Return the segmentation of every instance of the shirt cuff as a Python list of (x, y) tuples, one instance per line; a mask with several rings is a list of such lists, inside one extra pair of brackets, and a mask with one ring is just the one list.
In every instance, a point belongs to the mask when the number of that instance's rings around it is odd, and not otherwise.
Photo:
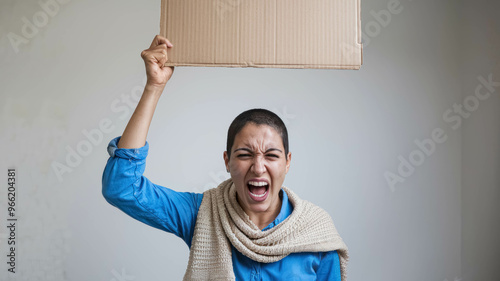
[(146, 141), (145, 145), (143, 147), (137, 148), (130, 148), (132, 149), (124, 148), (118, 148), (117, 146), (121, 136), (120, 136), (111, 140), (109, 144), (108, 145), (107, 150), (110, 157), (116, 157), (133, 160), (141, 160), (146, 158), (148, 154), (149, 146), (148, 142)]

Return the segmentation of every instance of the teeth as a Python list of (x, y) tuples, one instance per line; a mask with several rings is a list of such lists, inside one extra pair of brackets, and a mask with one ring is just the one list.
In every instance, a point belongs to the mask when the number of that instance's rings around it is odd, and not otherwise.
[(264, 197), (268, 192), (267, 190), (266, 192), (260, 195), (255, 194), (251, 192), (250, 193), (254, 196), (258, 198)]
[(263, 186), (268, 185), (266, 182), (258, 181), (250, 181), (249, 184), (255, 186)]

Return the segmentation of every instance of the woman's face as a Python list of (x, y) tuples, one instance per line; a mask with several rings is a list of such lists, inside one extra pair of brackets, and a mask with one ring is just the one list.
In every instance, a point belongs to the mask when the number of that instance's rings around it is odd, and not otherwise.
[(224, 158), (226, 166), (230, 173), (236, 188), (239, 203), (248, 216), (273, 213), (279, 213), (280, 204), (279, 193), (290, 165), (291, 153), (286, 157), (281, 137), (275, 129), (266, 125), (257, 125), (253, 123), (247, 123), (239, 133), (235, 137), (230, 160), (226, 152), (224, 152)]

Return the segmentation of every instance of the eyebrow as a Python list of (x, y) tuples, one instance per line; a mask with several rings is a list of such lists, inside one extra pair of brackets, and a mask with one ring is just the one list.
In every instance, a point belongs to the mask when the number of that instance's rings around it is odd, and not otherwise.
[[(250, 153), (253, 153), (253, 151), (248, 148), (238, 148), (233, 151), (233, 153), (241, 150), (244, 151), (246, 151)], [(265, 153), (267, 153), (273, 151), (278, 151), (282, 153), (284, 153), (279, 149), (275, 148), (271, 148), (265, 151)]]

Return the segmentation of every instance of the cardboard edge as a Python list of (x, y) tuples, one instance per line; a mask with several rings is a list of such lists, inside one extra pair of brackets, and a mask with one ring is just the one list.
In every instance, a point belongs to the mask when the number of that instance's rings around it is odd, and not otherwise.
[(242, 68), (277, 68), (300, 69), (336, 69), (355, 70), (359, 70), (361, 65), (324, 65), (302, 64), (298, 65), (292, 64), (254, 64), (250, 65), (246, 64), (222, 64), (224, 63), (216, 64), (212, 64), (190, 63), (171, 63), (167, 62), (164, 66), (183, 67), (219, 67)]

